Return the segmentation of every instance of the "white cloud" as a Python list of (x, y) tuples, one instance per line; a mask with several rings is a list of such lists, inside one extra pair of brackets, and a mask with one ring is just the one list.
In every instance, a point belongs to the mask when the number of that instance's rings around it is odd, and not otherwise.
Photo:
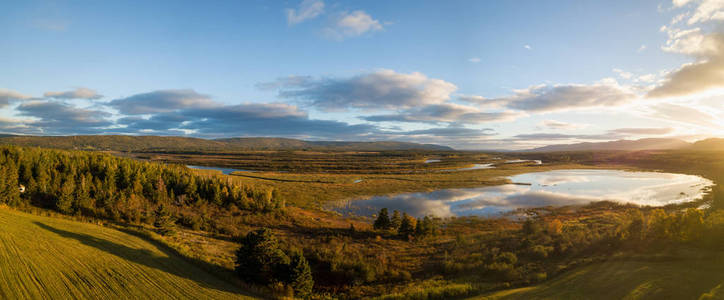
[(588, 126), (585, 124), (577, 124), (559, 121), (553, 120), (545, 120), (540, 123), (540, 125), (551, 129), (558, 130), (571, 130), (583, 128)]
[(71, 91), (57, 92), (52, 91), (44, 93), (44, 97), (50, 98), (63, 99), (86, 99), (90, 100), (99, 99), (103, 97), (103, 96), (99, 94), (95, 91), (91, 89), (81, 87)]
[(403, 109), (434, 104), (440, 104), (449, 100), (450, 96), (457, 88), (454, 84), (440, 79), (429, 78), (424, 74), (416, 72), (407, 74), (403, 73), (398, 73), (392, 70), (381, 70), (371, 73), (362, 74), (349, 78), (324, 78), (314, 79), (306, 76), (304, 80), (289, 80), (282, 78), (273, 83), (263, 83), (262, 86), (276, 86), (280, 88), (279, 96), (285, 98), (293, 98), (298, 99), (325, 110), (345, 110), (351, 108), (370, 110), (395, 109)]
[(515, 95), (508, 97), (488, 100), (489, 103), (496, 103), (507, 107), (513, 109), (531, 112), (545, 112), (565, 110), (595, 107), (617, 106), (625, 104), (639, 97), (626, 87), (618, 85), (614, 80), (604, 80), (599, 83), (589, 85), (577, 84), (555, 85), (543, 85), (533, 86), (526, 89), (515, 91)]
[(531, 46), (526, 44), (525, 46), (524, 44), (524, 48), (528, 50), (532, 50), (532, 47)]
[(640, 53), (646, 50), (647, 46), (642, 44), (638, 49), (637, 52)]
[[(718, 0), (702, 0), (692, 15), (687, 22), (689, 25), (716, 20), (720, 21), (724, 19), (724, 12), (722, 11), (724, 8), (724, 1)], [(674, 1), (677, 2), (690, 2), (688, 1)]]
[(286, 9), (287, 23), (290, 25), (295, 25), (304, 21), (315, 18), (323, 13), (325, 5), (323, 1), (319, 0), (303, 0), (299, 5), (297, 9)]
[(478, 63), (482, 60), (481, 59), (477, 57), (473, 57), (467, 60), (470, 62), (474, 63)]
[[(675, 9), (690, 4), (696, 4), (691, 11), (679, 14), (672, 19), (671, 26), (662, 26), (661, 31), (666, 33), (668, 37), (666, 44), (661, 47), (664, 51), (688, 55), (695, 59), (694, 62), (682, 65), (678, 70), (670, 71), (663, 82), (648, 93), (648, 97), (669, 97), (684, 96), (702, 92), (716, 88), (724, 87), (724, 36), (721, 32), (721, 23), (724, 19), (724, 0), (698, 0), (693, 1), (673, 1)], [(682, 28), (681, 19), (691, 15), (686, 24), (690, 25), (696, 25), (701, 27)], [(704, 29), (713, 29), (716, 31), (710, 32)]]
[(108, 105), (119, 110), (122, 114), (133, 115), (158, 113), (174, 111), (178, 109), (195, 108), (199, 109), (219, 106), (219, 104), (214, 102), (209, 96), (205, 95), (199, 94), (192, 90), (160, 90), (141, 94), (137, 94), (126, 98), (112, 100)]
[(326, 28), (325, 31), (326, 35), (331, 38), (340, 40), (345, 38), (359, 36), (371, 32), (383, 30), (383, 25), (378, 20), (374, 19), (368, 14), (361, 10), (357, 10), (350, 13), (346, 12), (341, 13), (337, 20), (336, 20), (332, 26)]
[(12, 90), (1, 88), (0, 89), (0, 108), (9, 105), (11, 101), (30, 99), (31, 97)]
[(631, 79), (633, 76), (634, 75), (630, 72), (625, 71), (617, 68), (614, 68), (613, 71), (614, 72), (620, 77), (624, 79)]

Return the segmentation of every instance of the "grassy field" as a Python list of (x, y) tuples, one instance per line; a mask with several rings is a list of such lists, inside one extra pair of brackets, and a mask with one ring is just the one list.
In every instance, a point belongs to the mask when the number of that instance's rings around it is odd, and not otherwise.
[(126, 233), (96, 225), (27, 214), (0, 207), (0, 263), (0, 298), (7, 299), (165, 299), (234, 299), (247, 298), (239, 288), (230, 283), (216, 277), (153, 242)]
[(501, 291), (474, 299), (724, 299), (724, 274), (724, 252), (681, 247), (659, 251), (655, 255), (620, 257), (613, 257), (606, 262), (598, 263), (575, 269), (545, 283), (535, 286)]

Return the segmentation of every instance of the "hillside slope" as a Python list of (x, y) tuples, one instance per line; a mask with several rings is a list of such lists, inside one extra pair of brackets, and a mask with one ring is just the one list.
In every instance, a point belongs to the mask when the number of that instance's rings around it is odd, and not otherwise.
[(326, 141), (307, 141), (294, 139), (261, 137), (253, 138), (230, 138), (213, 140), (188, 137), (162, 136), (95, 135), (94, 135), (86, 135), (82, 136), (0, 136), (0, 144), (9, 144), (21, 146), (33, 146), (51, 148), (90, 150), (141, 151), (225, 151), (248, 150), (304, 150), (357, 151), (429, 150), (440, 150), (445, 151), (454, 149), (449, 147), (431, 144), (422, 144), (390, 141), (368, 142)]
[(701, 140), (694, 143), (689, 149), (693, 150), (706, 151), (724, 151), (724, 138), (710, 138)]
[(666, 138), (646, 138), (648, 139), (630, 140), (619, 140), (615, 141), (591, 143), (591, 142), (573, 144), (557, 145), (552, 145), (531, 149), (525, 151), (532, 152), (552, 152), (575, 151), (602, 151), (606, 150), (610, 151), (614, 150), (623, 151), (659, 150), (670, 150), (688, 148), (691, 144), (678, 139)]
[(724, 299), (724, 277), (721, 272), (724, 268), (724, 252), (720, 252), (697, 249), (677, 248), (658, 255), (639, 258), (619, 258), (574, 269), (542, 284), (536, 286), (502, 291), (474, 299), (641, 299)]
[(59, 299), (63, 298), (90, 299), (231, 299), (246, 298), (237, 287), (210, 274), (176, 255), (172, 254), (141, 238), (115, 230), (95, 225), (32, 215), (0, 208), (0, 295), (1, 299)]

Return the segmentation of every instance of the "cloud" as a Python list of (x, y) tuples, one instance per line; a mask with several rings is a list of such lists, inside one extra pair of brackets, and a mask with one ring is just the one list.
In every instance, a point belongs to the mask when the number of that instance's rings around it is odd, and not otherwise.
[(86, 99), (90, 100), (99, 99), (104, 96), (99, 94), (95, 91), (87, 88), (78, 88), (72, 91), (58, 92), (48, 92), (44, 93), (44, 97), (48, 98), (63, 99)]
[(642, 44), (637, 50), (638, 53), (640, 53), (646, 50), (647, 48), (647, 46)]
[(304, 21), (315, 18), (323, 13), (325, 5), (323, 1), (319, 0), (303, 0), (299, 5), (297, 9), (286, 9), (287, 23), (290, 25), (295, 25)]
[(160, 90), (147, 93), (138, 94), (125, 98), (112, 100), (109, 105), (119, 110), (122, 114), (133, 115), (168, 112), (180, 109), (191, 108), (204, 108), (218, 106), (213, 102), (209, 96), (205, 95), (199, 94), (192, 90)]
[(662, 135), (669, 134), (675, 130), (672, 128), (620, 128), (618, 129), (610, 130), (609, 133), (617, 134), (630, 135)]
[(513, 139), (526, 140), (537, 140), (541, 141), (554, 140), (567, 140), (571, 139), (590, 140), (612, 140), (621, 137), (613, 134), (583, 134), (575, 135), (571, 134), (549, 133), (534, 133), (532, 134), (523, 134), (515, 135)]
[(478, 63), (482, 60), (481, 59), (477, 57), (473, 57), (467, 60), (470, 62), (474, 63)]
[(28, 119), (24, 119), (6, 118), (0, 117), (0, 132), (4, 133), (23, 134), (40, 134), (43, 132), (34, 126), (32, 126), (33, 121)]
[(543, 126), (556, 130), (569, 130), (582, 128), (587, 126), (583, 124), (576, 124), (559, 121), (553, 120), (543, 120), (540, 125)]
[(483, 112), (475, 107), (451, 103), (445, 103), (443, 104), (435, 104), (404, 110), (398, 113), (363, 117), (366, 121), (381, 122), (385, 121), (390, 122), (411, 122), (434, 123), (441, 122), (467, 124), (474, 124), (490, 122), (510, 121), (522, 116), (523, 113), (506, 111), (496, 112)]
[(528, 50), (532, 50), (532, 47), (531, 46), (526, 44), (525, 46), (524, 44), (524, 48)]
[(631, 79), (633, 76), (634, 75), (630, 72), (625, 71), (617, 68), (614, 68), (613, 71), (614, 72), (620, 77), (624, 79)]
[(704, 112), (692, 107), (689, 107), (676, 104), (666, 103), (661, 103), (649, 108), (654, 112), (650, 113), (652, 117), (684, 123), (713, 128), (720, 127), (716, 122), (717, 118), (708, 113)]
[[(711, 21), (719, 21), (724, 20), (724, 12), (721, 11), (724, 9), (724, 1), (718, 0), (702, 0), (687, 22), (687, 24), (692, 25), (697, 23), (701, 23)], [(675, 5), (684, 2), (685, 5), (688, 1), (674, 1)]]
[(59, 102), (35, 100), (23, 103), (16, 108), (17, 112), (22, 116), (26, 116), (39, 119), (38, 121), (34, 121), (30, 124), (45, 134), (86, 134), (102, 132), (104, 128), (114, 124), (106, 118), (111, 117), (110, 113), (94, 110), (78, 108), (68, 104)]
[(368, 14), (361, 10), (357, 10), (350, 13), (346, 12), (341, 13), (332, 26), (327, 27), (324, 31), (327, 36), (333, 39), (341, 40), (348, 37), (353, 37), (360, 36), (367, 33), (383, 30), (383, 26), (379, 21), (374, 19)]
[(523, 90), (517, 90), (514, 96), (504, 98), (492, 99), (485, 101), (491, 104), (503, 105), (509, 108), (530, 112), (545, 112), (583, 108), (593, 107), (616, 106), (626, 104), (638, 96), (617, 84), (605, 83), (599, 83), (591, 85), (582, 85), (578, 84), (558, 85), (551, 86), (545, 85), (534, 86)]
[[(662, 26), (661, 31), (666, 33), (668, 38), (662, 50), (669, 52), (687, 55), (694, 58), (694, 62), (682, 65), (679, 69), (672, 71), (662, 83), (649, 92), (647, 96), (652, 98), (684, 96), (701, 92), (716, 88), (724, 87), (724, 35), (721, 31), (721, 23), (724, 19), (724, 1), (718, 0), (705, 0), (701, 1), (674, 1), (674, 7), (681, 7), (691, 3), (697, 4), (693, 10), (678, 15), (672, 19), (670, 26)], [(695, 27), (683, 28), (680, 23), (686, 16), (690, 16), (686, 23), (690, 25), (701, 25), (704, 27)], [(702, 28), (715, 30), (712, 32), (705, 32)], [(715, 24), (703, 24), (705, 23), (717, 23)]]
[(0, 108), (7, 106), (12, 102), (14, 101), (21, 100), (30, 99), (31, 97), (12, 90), (0, 88)]
[(281, 103), (248, 103), (235, 105), (221, 105), (204, 108), (179, 109), (174, 111), (157, 113), (147, 118), (139, 117), (128, 117), (120, 119), (118, 123), (126, 126), (115, 131), (129, 133), (149, 132), (154, 133), (164, 133), (170, 130), (174, 132), (192, 132), (193, 135), (205, 137), (262, 136), (278, 136), (306, 138), (354, 139), (377, 133), (377, 127), (370, 125), (352, 125), (338, 121), (318, 120), (310, 119), (307, 113), (292, 105)]
[(663, 84), (659, 85), (648, 93), (647, 97), (663, 97), (682, 96), (697, 93), (715, 88), (724, 87), (724, 35), (717, 33), (703, 35), (697, 32), (686, 34), (676, 41), (671, 43), (670, 51), (678, 52), (692, 55), (699, 58), (696, 62), (685, 65), (669, 74)]
[(478, 129), (462, 127), (456, 127), (454, 126), (452, 127), (435, 128), (420, 130), (416, 130), (401, 132), (401, 134), (406, 135), (424, 135), (429, 136), (452, 137), (480, 137), (493, 136), (497, 134), (491, 128)]
[(371, 73), (363, 74), (348, 78), (328, 78), (296, 80), (281, 79), (273, 83), (264, 83), (260, 85), (268, 87), (278, 86), (280, 90), (279, 97), (298, 99), (310, 105), (318, 107), (324, 110), (344, 110), (352, 108), (370, 110), (412, 108), (412, 107), (443, 103), (450, 98), (450, 94), (458, 88), (454, 84), (438, 79), (429, 78), (423, 74), (415, 72), (407, 74), (403, 73), (398, 73), (392, 70), (382, 70)]

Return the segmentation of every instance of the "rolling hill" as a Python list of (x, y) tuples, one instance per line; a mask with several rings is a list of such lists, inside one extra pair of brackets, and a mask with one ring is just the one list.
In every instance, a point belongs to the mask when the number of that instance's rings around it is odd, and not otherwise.
[(708, 139), (700, 140), (691, 145), (690, 150), (708, 151), (724, 151), (724, 138), (710, 138)]
[(506, 290), (475, 298), (492, 300), (497, 299), (720, 299), (724, 298), (724, 279), (721, 275), (721, 271), (724, 266), (724, 252), (713, 251), (681, 247), (677, 247), (663, 252), (638, 258), (632, 257), (614, 258), (608, 261), (576, 268), (542, 284), (530, 287)]
[(554, 152), (577, 151), (630, 151), (653, 150), (666, 150), (683, 149), (691, 146), (691, 144), (678, 139), (668, 138), (646, 138), (648, 139), (630, 140), (621, 140), (595, 143), (589, 142), (572, 144), (558, 145), (552, 145), (526, 150), (526, 152)]
[(431, 144), (424, 144), (404, 142), (388, 141), (366, 142), (332, 141), (307, 141), (294, 139), (280, 138), (229, 138), (213, 140), (224, 143), (230, 147), (235, 149), (252, 150), (262, 149), (263, 150), (285, 150), (289, 149), (294, 150), (306, 149), (317, 150), (354, 151), (420, 150), (454, 150), (450, 147)]
[(382, 151), (405, 150), (438, 150), (445, 151), (454, 149), (449, 147), (437, 145), (389, 141), (367, 142), (323, 141), (307, 141), (295, 139), (258, 137), (259, 138), (230, 138), (213, 140), (188, 137), (160, 136), (96, 135), (84, 135), (80, 136), (0, 136), (0, 144), (10, 144), (22, 146), (31, 146), (51, 148), (93, 150), (108, 150), (129, 152), (136, 151), (227, 151), (250, 150), (318, 150), (341, 151)]
[(0, 207), (0, 263), (0, 298), (5, 299), (195, 299), (248, 299), (238, 287), (209, 273), (179, 256), (171, 253), (155, 243), (126, 233), (96, 225), (27, 214)]

